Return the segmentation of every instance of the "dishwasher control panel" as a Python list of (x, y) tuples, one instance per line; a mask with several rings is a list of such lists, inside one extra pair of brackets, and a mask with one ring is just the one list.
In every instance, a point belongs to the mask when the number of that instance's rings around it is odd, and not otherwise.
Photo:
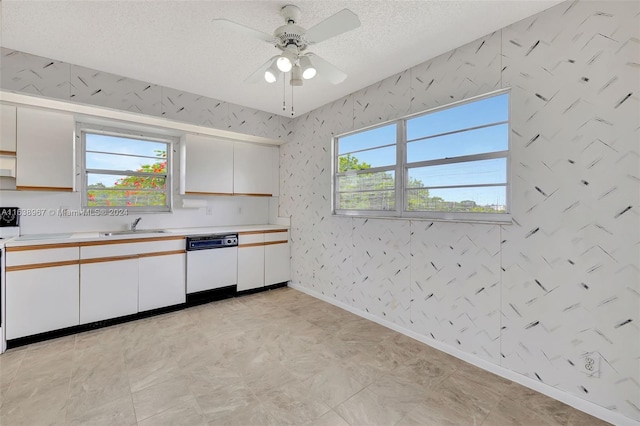
[(238, 245), (238, 236), (236, 232), (232, 234), (223, 234), (201, 235), (186, 237), (186, 251), (201, 250), (206, 250), (219, 248), (234, 247)]

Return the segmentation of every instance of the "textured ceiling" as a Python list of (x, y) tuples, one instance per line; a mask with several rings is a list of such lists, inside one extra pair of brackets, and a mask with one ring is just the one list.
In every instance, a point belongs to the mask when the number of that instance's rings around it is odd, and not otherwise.
[[(52, 1), (2, 0), (1, 46), (96, 69), (282, 115), (290, 115), (291, 88), (286, 84), (287, 112), (282, 111), (284, 85), (281, 80), (271, 85), (261, 81), (256, 84), (244, 83), (244, 79), (278, 51), (263, 41), (238, 36), (215, 27), (212, 23), (213, 18), (226, 18), (269, 33), (284, 23), (279, 11), (285, 1)], [(343, 83), (335, 86), (317, 77), (294, 89), (294, 103), (296, 116), (321, 106), (556, 4), (559, 0), (371, 1), (306, 1), (294, 2), (302, 11), (301, 27), (309, 28), (346, 7), (358, 15), (362, 24), (360, 28), (308, 48), (350, 75)]]

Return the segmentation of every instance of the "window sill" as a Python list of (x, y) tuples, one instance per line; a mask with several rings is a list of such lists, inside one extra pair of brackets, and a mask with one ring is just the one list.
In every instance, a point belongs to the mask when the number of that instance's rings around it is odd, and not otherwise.
[[(510, 225), (513, 223), (511, 214), (489, 214), (475, 213), (471, 218), (469, 214), (459, 215), (455, 215), (451, 213), (445, 213), (441, 215), (433, 216), (398, 216), (382, 215), (377, 212), (366, 213), (360, 212), (333, 212), (332, 216), (338, 217), (376, 219), (404, 220), (413, 221), (447, 222), (456, 223), (486, 224), (491, 225)], [(481, 217), (476, 216), (481, 215)]]

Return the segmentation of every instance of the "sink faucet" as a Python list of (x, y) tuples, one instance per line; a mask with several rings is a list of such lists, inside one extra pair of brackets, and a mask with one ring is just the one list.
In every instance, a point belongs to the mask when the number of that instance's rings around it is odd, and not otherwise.
[(131, 225), (131, 231), (136, 231), (136, 228), (139, 222), (141, 221), (142, 217), (139, 217), (135, 219)]

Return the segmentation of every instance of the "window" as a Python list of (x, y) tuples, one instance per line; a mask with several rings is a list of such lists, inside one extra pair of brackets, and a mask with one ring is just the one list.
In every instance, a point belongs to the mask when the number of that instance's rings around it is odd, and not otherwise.
[(396, 206), (395, 191), (395, 181), (397, 126), (395, 123), (340, 138), (337, 153), (337, 171), (336, 180), (338, 209), (372, 210), (374, 211), (395, 210)]
[(93, 127), (80, 124), (79, 131), (82, 141), (83, 173), (83, 206), (90, 208), (110, 208), (117, 207), (126, 208), (130, 211), (149, 212), (170, 211), (171, 203), (171, 138), (131, 131)]
[(508, 216), (509, 95), (506, 90), (425, 112), (372, 128), (339, 136), (334, 139), (334, 214), (411, 217), (453, 220), (506, 221)]

